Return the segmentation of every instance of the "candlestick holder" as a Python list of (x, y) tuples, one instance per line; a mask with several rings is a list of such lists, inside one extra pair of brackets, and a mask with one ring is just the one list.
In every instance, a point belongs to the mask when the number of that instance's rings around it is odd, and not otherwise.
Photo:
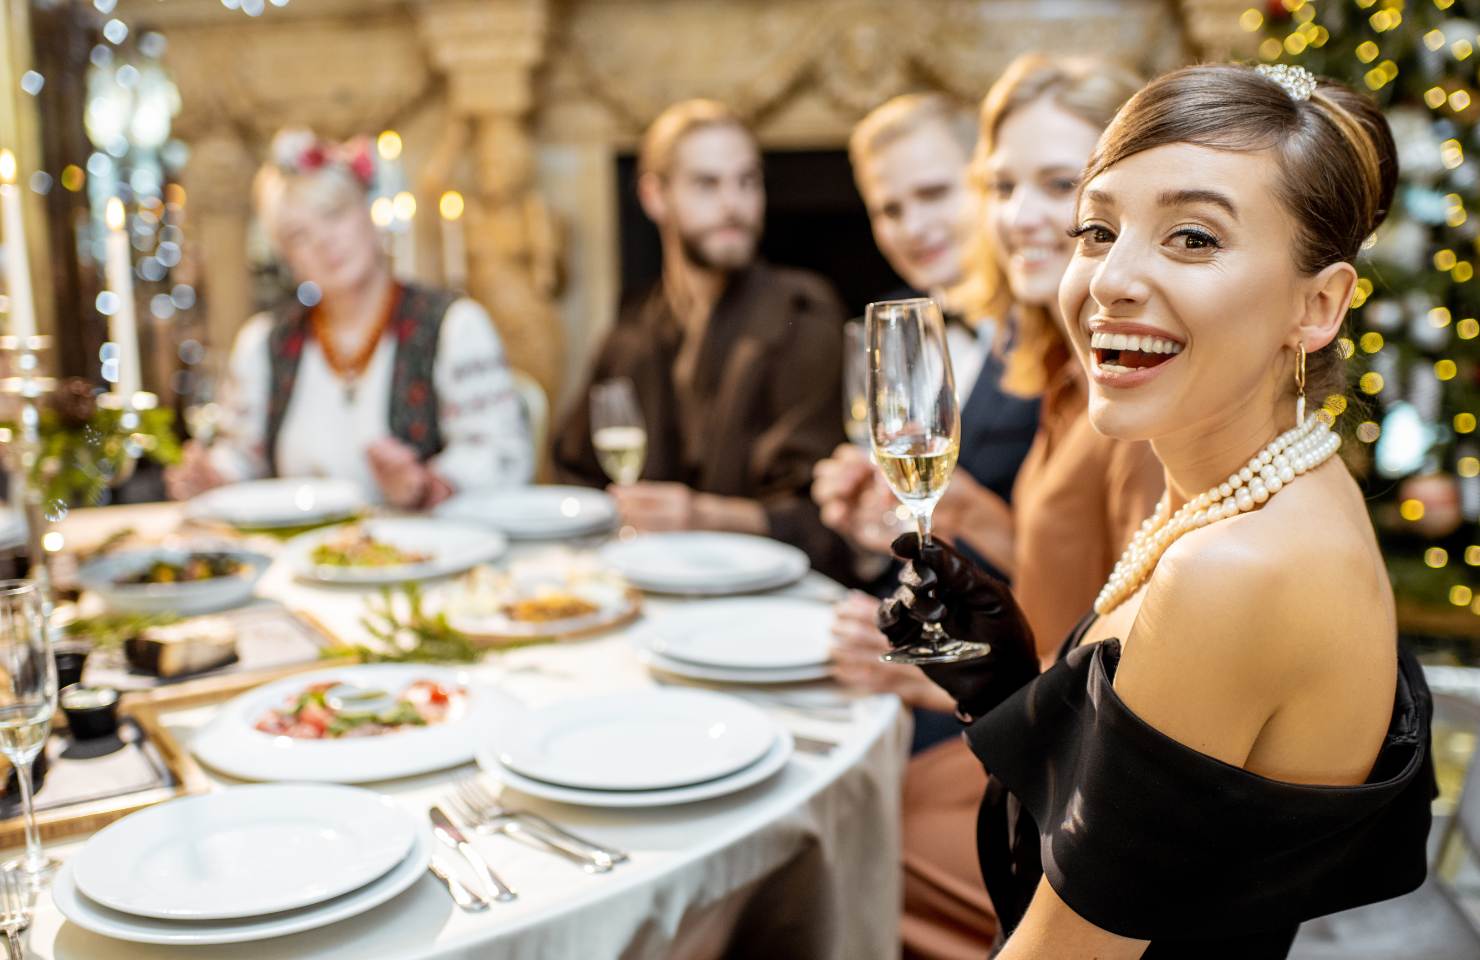
[(0, 443), (5, 447), (7, 468), (12, 475), (12, 490), (19, 490), (22, 509), (27, 528), (27, 542), (33, 574), (42, 597), (43, 609), (49, 614), (54, 599), (49, 562), (45, 544), (48, 522), (45, 515), (44, 491), (36, 480), (36, 468), (42, 453), (40, 400), (56, 389), (56, 379), (41, 375), (40, 353), (51, 348), (51, 336), (0, 336), (0, 357), (6, 358), (9, 375), (0, 379), (0, 395), (14, 398), (17, 409), (14, 428), (0, 428)]

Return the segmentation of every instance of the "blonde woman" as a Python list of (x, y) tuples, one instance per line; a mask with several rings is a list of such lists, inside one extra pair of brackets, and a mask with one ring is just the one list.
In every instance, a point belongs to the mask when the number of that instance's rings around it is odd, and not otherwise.
[(368, 497), (402, 509), (426, 508), (463, 488), (528, 482), (533, 462), (526, 423), (506, 365), (502, 345), (486, 312), (474, 301), (454, 293), (396, 282), (368, 210), (373, 166), (366, 143), (330, 144), (305, 131), (284, 131), (274, 141), (271, 161), (260, 171), (255, 186), (258, 215), (274, 247), (299, 286), (296, 299), (250, 319), (237, 336), (228, 365), (222, 434), (210, 449), (190, 444), (183, 462), (166, 475), (170, 496), (183, 499), (223, 483), (273, 476), (329, 476), (359, 483)]
[[(1104, 126), (1141, 83), (1133, 73), (1101, 61), (1028, 55), (1014, 61), (984, 99), (970, 177), (983, 202), (965, 282), (955, 293), (972, 315), (1007, 318), (1001, 382), (1006, 393), (1041, 397), (1037, 434), (1012, 486), (1012, 504), (958, 471), (936, 511), (936, 532), (965, 545), (1008, 576), (1045, 657), (1093, 599), (1119, 554), (1163, 490), (1162, 472), (1147, 444), (1102, 437), (1089, 425), (1085, 376), (1069, 349), (1056, 293), (1073, 252), (1074, 201), (1079, 178)], [(981, 884), (975, 856), (960, 840), (971, 833), (986, 782), (983, 771), (958, 737), (920, 753), (910, 764), (905, 793), (906, 954), (943, 960), (982, 956), (996, 931), (996, 917)], [(877, 600), (855, 593), (838, 608), (833, 653), (838, 679), (859, 688), (894, 691), (911, 704), (949, 713), (955, 702), (917, 669), (878, 662), (888, 642), (874, 624)], [(823, 518), (845, 517), (840, 529), (867, 522), (861, 496), (824, 504)]]

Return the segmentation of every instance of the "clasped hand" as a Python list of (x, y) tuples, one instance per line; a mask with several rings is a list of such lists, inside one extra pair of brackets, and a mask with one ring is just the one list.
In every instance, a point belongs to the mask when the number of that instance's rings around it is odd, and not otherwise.
[(919, 643), (926, 624), (938, 624), (951, 638), (988, 643), (992, 650), (984, 656), (954, 663), (923, 665), (925, 674), (954, 698), (962, 712), (974, 717), (983, 714), (1039, 673), (1032, 632), (1006, 584), (987, 574), (954, 549), (937, 538), (925, 547), (915, 533), (903, 534), (891, 544), (894, 555), (905, 562), (896, 591), (880, 605), (877, 624), (894, 648)]

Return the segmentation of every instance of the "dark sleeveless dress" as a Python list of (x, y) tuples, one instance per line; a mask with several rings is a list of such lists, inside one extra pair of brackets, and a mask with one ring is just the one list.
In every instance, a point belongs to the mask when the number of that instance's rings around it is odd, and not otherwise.
[(1400, 648), (1398, 681), (1390, 726), (1368, 780), (1357, 786), (1309, 786), (1271, 780), (1197, 752), (1148, 726), (1121, 701), (1112, 686), (1121, 651), (1119, 639), (1078, 647), (1092, 616), (1075, 628), (1055, 665), (968, 728), (967, 741), (992, 776), (978, 821), (978, 849), (986, 884), (1006, 935), (1020, 922), (1042, 876), (1082, 918), (1114, 934), (1151, 941), (1144, 960), (1275, 960), (1286, 957), (1300, 921), (1405, 894), (1424, 880), (1431, 802), (1436, 792), (1429, 745), (1432, 701), (1418, 663)]

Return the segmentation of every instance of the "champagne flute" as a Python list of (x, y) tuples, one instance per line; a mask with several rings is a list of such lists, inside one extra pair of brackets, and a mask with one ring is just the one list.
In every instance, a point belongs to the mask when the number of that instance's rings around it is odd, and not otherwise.
[(850, 442), (866, 450), (870, 448), (868, 416), (867, 368), (869, 355), (864, 322), (853, 320), (845, 324), (844, 331), (843, 376), (843, 416), (845, 432)]
[[(922, 547), (931, 543), (931, 516), (950, 479), (958, 455), (960, 431), (959, 407), (941, 311), (931, 299), (921, 299), (869, 303), (866, 314), (868, 421), (874, 458), (892, 491), (914, 516)], [(950, 638), (938, 623), (925, 624), (920, 642), (891, 650), (882, 657), (885, 661), (918, 664), (957, 662), (981, 656), (990, 651), (990, 644)]]
[(641, 475), (645, 461), (647, 435), (634, 384), (628, 378), (617, 378), (592, 385), (590, 400), (592, 439), (598, 461), (603, 470), (616, 485), (625, 486), (635, 483)]
[(0, 869), (23, 876), (36, 888), (48, 881), (60, 863), (43, 852), (34, 818), (32, 764), (46, 743), (58, 697), (56, 668), (46, 626), (41, 595), (34, 581), (0, 580), (0, 751), (15, 767), (20, 788), (25, 827), (26, 849), (24, 856), (0, 865)]

